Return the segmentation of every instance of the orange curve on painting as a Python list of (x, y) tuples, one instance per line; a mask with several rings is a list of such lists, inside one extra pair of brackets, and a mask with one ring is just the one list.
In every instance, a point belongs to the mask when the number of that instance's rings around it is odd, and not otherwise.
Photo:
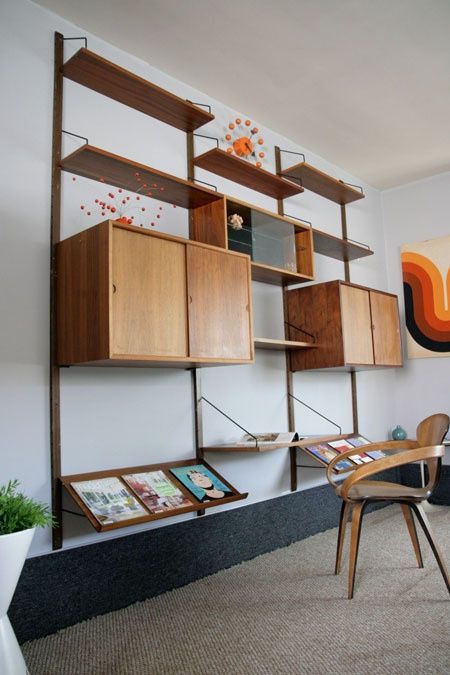
[[(416, 253), (407, 252), (402, 254), (402, 267), (405, 292), (405, 309), (407, 326), (413, 338), (425, 347), (434, 351), (444, 351), (450, 343), (450, 309), (446, 304), (444, 282), (439, 270), (433, 262), (424, 256)], [(446, 276), (447, 302), (450, 297), (450, 267)]]

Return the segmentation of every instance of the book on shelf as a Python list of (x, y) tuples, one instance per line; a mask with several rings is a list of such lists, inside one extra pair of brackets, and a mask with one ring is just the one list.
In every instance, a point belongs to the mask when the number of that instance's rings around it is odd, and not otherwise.
[(177, 486), (168, 478), (162, 470), (155, 471), (123, 475), (122, 478), (143, 503), (152, 514), (157, 514), (166, 511), (192, 506), (193, 502), (181, 492)]
[(264, 432), (266, 433), (245, 434), (240, 440), (236, 441), (236, 445), (255, 446), (259, 446), (283, 443), (289, 443), (300, 440), (297, 432)]
[[(354, 437), (348, 438), (347, 440), (352, 446), (357, 447), (361, 447), (367, 445), (372, 442), (362, 436), (359, 435)], [(379, 459), (386, 457), (386, 453), (380, 450), (375, 450), (373, 451), (366, 451), (364, 454), (368, 456), (374, 460)]]
[[(340, 453), (344, 453), (351, 450), (355, 449), (355, 446), (345, 439), (340, 439), (338, 440), (329, 442), (329, 445)], [(363, 453), (355, 453), (354, 455), (350, 455), (349, 458), (354, 463), (359, 465), (373, 461), (373, 459)]]
[[(317, 458), (322, 461), (328, 464), (337, 456), (339, 455), (339, 452), (331, 447), (326, 443), (318, 443), (310, 445), (303, 446), (312, 454)], [(354, 466), (353, 463), (346, 458), (337, 463), (336, 468), (340, 470)]]
[(71, 485), (73, 489), (88, 509), (102, 525), (107, 525), (135, 519), (149, 515), (143, 506), (142, 506), (124, 483), (117, 477), (106, 477), (93, 480), (80, 481), (72, 482)]
[(171, 468), (170, 472), (200, 503), (222, 499), (233, 496), (237, 493), (232, 490), (229, 486), (225, 485), (216, 474), (201, 463), (196, 465), (191, 465)]

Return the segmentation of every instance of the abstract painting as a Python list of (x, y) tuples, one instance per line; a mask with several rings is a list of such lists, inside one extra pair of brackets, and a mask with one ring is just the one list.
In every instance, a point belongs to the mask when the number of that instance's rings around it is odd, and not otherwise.
[(441, 357), (450, 355), (450, 235), (434, 239), (402, 246), (401, 253), (407, 335), (408, 358)]

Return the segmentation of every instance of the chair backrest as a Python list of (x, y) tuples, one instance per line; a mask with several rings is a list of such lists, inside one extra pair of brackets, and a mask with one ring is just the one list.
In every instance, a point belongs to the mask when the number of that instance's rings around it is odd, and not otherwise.
[[(442, 443), (449, 428), (450, 420), (449, 416), (443, 413), (439, 413), (430, 416), (420, 422), (416, 431), (416, 438), (420, 447), (443, 444)], [(429, 476), (428, 482), (426, 486), (428, 492), (432, 492), (438, 483), (441, 465), (441, 457), (427, 460), (427, 465)]]

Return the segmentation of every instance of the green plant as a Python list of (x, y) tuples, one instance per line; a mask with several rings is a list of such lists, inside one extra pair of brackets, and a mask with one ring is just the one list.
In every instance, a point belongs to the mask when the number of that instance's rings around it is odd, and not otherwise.
[(35, 527), (40, 527), (53, 526), (56, 524), (48, 506), (32, 499), (17, 491), (19, 484), (18, 480), (12, 480), (6, 485), (0, 487), (0, 535), (10, 534)]

